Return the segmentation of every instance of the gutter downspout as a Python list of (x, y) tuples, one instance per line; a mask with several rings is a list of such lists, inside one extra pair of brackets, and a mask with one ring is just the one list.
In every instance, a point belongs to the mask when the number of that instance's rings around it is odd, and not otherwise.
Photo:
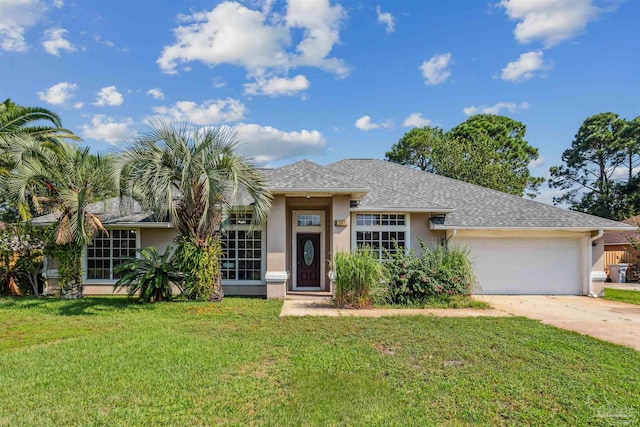
[(588, 278), (588, 291), (587, 295), (594, 298), (597, 298), (597, 295), (593, 291), (593, 249), (593, 242), (601, 238), (604, 234), (604, 230), (600, 229), (596, 235), (588, 239), (588, 265), (589, 269)]
[(451, 231), (451, 235), (448, 237), (447, 238), (445, 233), (445, 247), (448, 247), (449, 240), (450, 240), (455, 237), (457, 233), (457, 229), (452, 229)]

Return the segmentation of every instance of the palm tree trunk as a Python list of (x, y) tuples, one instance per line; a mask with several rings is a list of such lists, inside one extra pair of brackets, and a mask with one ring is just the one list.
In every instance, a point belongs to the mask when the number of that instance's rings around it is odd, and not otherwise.
[[(219, 272), (219, 269), (218, 272), (214, 281), (213, 286), (212, 293), (210, 299), (210, 301), (214, 302), (218, 302), (222, 300), (224, 297), (224, 292), (222, 287), (220, 270)], [(218, 264), (221, 261), (217, 260)]]
[(71, 283), (66, 285), (62, 288), (61, 299), (79, 299), (83, 297), (83, 285), (81, 281), (75, 281), (75, 280)]

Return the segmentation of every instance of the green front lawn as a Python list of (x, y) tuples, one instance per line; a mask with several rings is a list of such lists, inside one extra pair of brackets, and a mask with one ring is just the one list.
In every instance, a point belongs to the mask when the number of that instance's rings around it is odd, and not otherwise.
[(227, 298), (220, 304), (172, 303), (141, 305), (117, 298), (88, 298), (75, 302), (28, 299), (0, 299), (0, 426), (41, 425), (309, 425), (609, 425), (622, 419), (640, 423), (640, 352), (564, 331), (522, 318), (278, 318), (281, 302), (252, 299)]
[(604, 299), (619, 301), (632, 304), (636, 304), (640, 305), (640, 291), (615, 289), (605, 288), (604, 295)]

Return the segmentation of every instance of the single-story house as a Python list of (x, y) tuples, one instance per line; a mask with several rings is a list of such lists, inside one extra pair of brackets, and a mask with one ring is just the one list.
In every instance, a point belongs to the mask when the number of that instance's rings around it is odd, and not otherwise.
[[(386, 255), (383, 248), (393, 250), (393, 242), (410, 249), (419, 250), (421, 240), (429, 244), (465, 245), (468, 249), (480, 284), (477, 294), (550, 294), (583, 295), (594, 291), (592, 283), (604, 280), (604, 231), (632, 231), (634, 226), (555, 207), (382, 160), (366, 159), (346, 159), (323, 167), (307, 160), (278, 168), (262, 170), (275, 198), (266, 225), (253, 225), (250, 209), (251, 200), (240, 201), (238, 212), (231, 215), (223, 238), (225, 255), (222, 261), (223, 284), (226, 295), (256, 295), (283, 299), (290, 291), (331, 292), (330, 267), (331, 254), (367, 245), (375, 249), (381, 259)], [(162, 253), (177, 234), (169, 222), (156, 222), (135, 203), (121, 203), (117, 198), (91, 206), (109, 231), (109, 235), (96, 237), (84, 254), (85, 294), (110, 294), (115, 280), (112, 268), (120, 257), (134, 255), (136, 249), (154, 245)], [(35, 224), (47, 224), (56, 220), (53, 214), (34, 219)], [(55, 264), (47, 266), (47, 275), (54, 284), (56, 273)]]

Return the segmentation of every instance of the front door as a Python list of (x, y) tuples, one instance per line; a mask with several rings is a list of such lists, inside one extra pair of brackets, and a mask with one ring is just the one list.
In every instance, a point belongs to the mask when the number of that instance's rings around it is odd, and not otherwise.
[(296, 256), (297, 264), (297, 278), (296, 287), (301, 288), (316, 288), (321, 286), (320, 237), (320, 233), (299, 233), (297, 236), (297, 252)]

